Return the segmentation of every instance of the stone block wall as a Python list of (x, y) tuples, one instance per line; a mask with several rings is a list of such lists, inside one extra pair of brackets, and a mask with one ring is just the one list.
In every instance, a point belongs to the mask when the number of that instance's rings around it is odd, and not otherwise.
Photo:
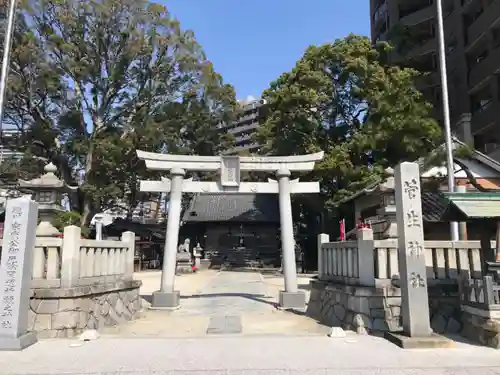
[[(353, 330), (360, 334), (370, 333), (375, 334), (382, 334), (387, 331), (394, 332), (402, 330), (401, 311), (401, 294), (399, 288), (391, 285), (376, 287), (357, 286), (315, 281), (311, 281), (311, 294), (307, 310), (307, 314), (325, 325), (341, 327), (345, 329)], [(429, 290), (431, 325), (435, 332), (442, 333), (457, 333), (461, 330), (459, 301), (456, 286), (431, 286)]]
[(73, 337), (80, 334), (86, 329), (98, 329), (104, 326), (113, 326), (134, 319), (142, 307), (142, 300), (139, 293), (141, 281), (128, 280), (130, 281), (121, 281), (109, 284), (101, 284), (93, 286), (85, 286), (72, 288), (44, 289), (35, 289), (31, 290), (28, 330), (37, 332), (38, 338)]
[(471, 308), (467, 306), (462, 316), (463, 324), (463, 329), (461, 333), (462, 336), (468, 339), (496, 349), (500, 349), (500, 319), (491, 317), (489, 311), (482, 310)]

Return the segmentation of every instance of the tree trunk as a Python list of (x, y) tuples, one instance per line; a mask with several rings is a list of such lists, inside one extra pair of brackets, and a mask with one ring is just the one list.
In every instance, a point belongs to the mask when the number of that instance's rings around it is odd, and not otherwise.
[[(91, 215), (93, 210), (92, 197), (87, 194), (89, 193), (84, 193), (82, 216), (81, 217), (81, 227), (89, 224), (92, 218)], [(92, 175), (91, 177), (93, 162), (93, 149), (94, 147), (92, 138), (89, 141), (89, 149), (86, 156), (85, 172), (84, 177), (84, 183), (89, 183), (89, 181), (92, 181)]]
[(86, 196), (84, 200), (83, 209), (80, 223), (81, 227), (86, 226), (89, 224), (92, 218), (92, 214), (93, 212), (92, 208), (92, 204), (89, 199), (90, 198)]

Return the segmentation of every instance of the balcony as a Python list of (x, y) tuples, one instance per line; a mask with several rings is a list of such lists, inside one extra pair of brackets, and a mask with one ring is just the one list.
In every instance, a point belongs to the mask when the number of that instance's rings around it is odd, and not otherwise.
[(472, 68), (469, 75), (469, 90), (473, 90), (487, 80), (488, 78), (499, 70), (500, 70), (500, 46), (495, 49), (490, 51), (487, 57), (485, 58), (473, 67)]
[(228, 133), (236, 134), (244, 132), (251, 131), (259, 127), (259, 122), (253, 122), (251, 123), (236, 127), (228, 130)]
[(242, 123), (245, 122), (256, 119), (258, 117), (258, 113), (255, 111), (254, 111), (250, 113), (239, 117), (238, 122)]
[(480, 110), (473, 114), (472, 119), (472, 133), (475, 134), (480, 133), (484, 129), (500, 119), (500, 111), (497, 102), (492, 102), (492, 103), (484, 107)]
[(415, 86), (421, 91), (432, 87), (439, 86), (440, 84), (440, 77), (438, 73), (439, 72), (432, 72), (425, 74), (417, 78), (415, 82)]
[(262, 147), (263, 146), (255, 142), (250, 144), (239, 146), (234, 147), (223, 152), (224, 155), (235, 154), (245, 151), (250, 153), (257, 152), (260, 147)]
[(499, 162), (500, 162), (500, 147), (499, 147), (488, 153), (487, 152), (487, 156)]
[(434, 5), (430, 5), (426, 7), (409, 14), (401, 18), (400, 22), (405, 25), (410, 26), (415, 25), (420, 23), (434, 18), (435, 16), (435, 9)]
[(377, 9), (374, 11), (373, 16), (373, 24), (375, 28), (381, 20), (382, 21), (386, 19), (387, 13), (387, 3), (385, 2), (378, 6)]
[(431, 38), (426, 41), (422, 44), (414, 46), (407, 54), (407, 58), (413, 58), (419, 56), (420, 56), (433, 52), (437, 50), (437, 42), (436, 38)]
[(482, 13), (469, 27), (467, 32), (467, 36), (468, 46), (471, 46), (478, 41), (478, 40), (490, 27), (490, 26), (500, 18), (500, 0), (494, 0)]
[(245, 134), (247, 135), (239, 136), (235, 137), (235, 142), (236, 144), (244, 142), (246, 142), (252, 139), (252, 134)]
[(379, 42), (387, 41), (388, 37), (388, 33), (387, 32), (383, 32), (385, 33), (382, 33), (375, 37), (374, 44), (377, 44)]

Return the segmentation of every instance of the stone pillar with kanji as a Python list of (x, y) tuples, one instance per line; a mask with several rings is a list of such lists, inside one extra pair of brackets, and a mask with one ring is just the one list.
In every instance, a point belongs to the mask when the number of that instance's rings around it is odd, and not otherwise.
[(433, 333), (430, 324), (430, 320), (426, 269), (423, 219), (422, 214), (421, 191), (419, 167), (418, 163), (404, 162), (396, 166), (395, 177), (396, 211), (398, 234), (398, 259), (402, 305), (401, 317), (402, 316), (403, 333), (387, 333), (386, 338), (403, 348), (448, 347), (452, 346), (454, 342)]

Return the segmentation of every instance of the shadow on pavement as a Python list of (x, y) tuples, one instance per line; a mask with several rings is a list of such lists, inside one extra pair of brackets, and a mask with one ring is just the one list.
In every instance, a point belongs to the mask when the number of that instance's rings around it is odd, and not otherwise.
[[(268, 296), (261, 294), (237, 293), (209, 293), (207, 294), (185, 295), (181, 295), (181, 300), (186, 299), (201, 299), (205, 298), (228, 297), (239, 297), (249, 299), (257, 302), (264, 303), (270, 305), (274, 307), (278, 307), (277, 303), (266, 300), (267, 299), (272, 299), (273, 297)], [(140, 297), (149, 303), (152, 303), (152, 294), (145, 294)]]
[(268, 296), (261, 294), (237, 293), (207, 293), (205, 294), (199, 294), (188, 296), (181, 296), (181, 299), (201, 299), (205, 298), (228, 297), (239, 297), (244, 298), (263, 303), (270, 305), (277, 308), (277, 303), (266, 300), (267, 299), (272, 299), (273, 297)]

